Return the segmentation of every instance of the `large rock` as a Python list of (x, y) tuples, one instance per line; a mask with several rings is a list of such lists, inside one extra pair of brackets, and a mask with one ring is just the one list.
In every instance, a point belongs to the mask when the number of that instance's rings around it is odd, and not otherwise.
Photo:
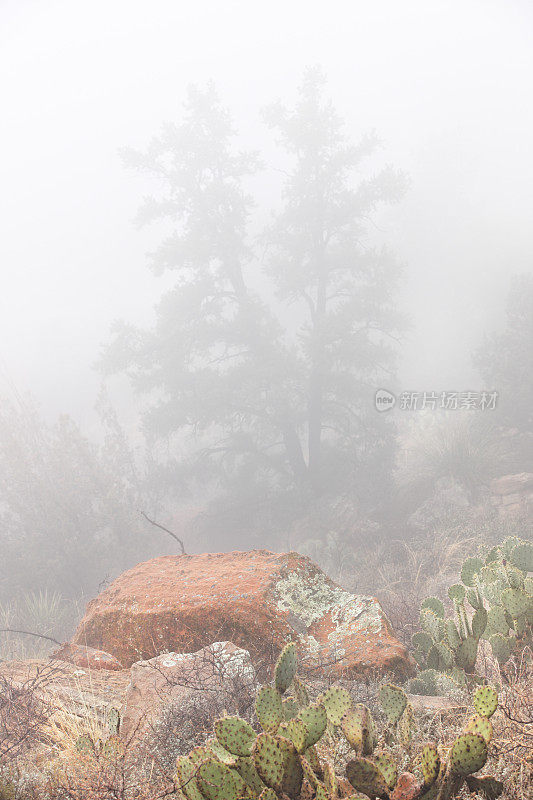
[[(121, 715), (121, 734), (127, 741), (140, 735), (150, 728), (155, 737), (160, 737), (162, 727), (167, 725), (180, 730), (180, 738), (191, 738), (190, 747), (195, 746), (194, 735), (202, 734), (225, 709), (230, 713), (241, 713), (250, 706), (255, 695), (255, 674), (248, 652), (229, 642), (216, 642), (194, 653), (166, 653), (149, 660), (134, 663), (131, 668), (131, 680), (126, 693)], [(186, 732), (187, 723), (192, 723), (193, 731)]]
[(112, 653), (124, 666), (166, 652), (192, 652), (216, 641), (231, 641), (248, 651), (260, 677), (269, 672), (272, 660), (287, 640), (297, 640), (303, 665), (315, 667), (317, 675), (326, 673), (350, 677), (378, 673), (395, 673), (401, 677), (413, 673), (413, 663), (406, 649), (394, 636), (390, 624), (376, 599), (352, 594), (337, 586), (309, 559), (296, 553), (278, 554), (266, 551), (209, 554), (160, 557), (138, 565), (120, 576), (95, 599), (90, 602), (73, 641)]
[(520, 473), (500, 477), (491, 481), (491, 490), (493, 494), (503, 496), (514, 494), (520, 494), (528, 492), (533, 492), (533, 473)]
[(503, 476), (491, 482), (491, 502), (501, 517), (511, 517), (522, 516), (533, 519), (533, 473), (520, 473), (516, 474)]

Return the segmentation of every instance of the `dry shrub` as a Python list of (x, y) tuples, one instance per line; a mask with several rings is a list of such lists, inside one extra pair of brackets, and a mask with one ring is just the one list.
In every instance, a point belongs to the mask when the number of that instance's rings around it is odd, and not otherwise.
[(43, 692), (43, 688), (55, 672), (54, 667), (50, 666), (38, 670), (22, 681), (17, 681), (8, 674), (0, 674), (0, 763), (3, 767), (22, 758), (34, 747), (47, 741), (45, 726), (52, 712), (52, 705)]
[(526, 647), (519, 658), (513, 659), (505, 666), (505, 673), (502, 677), (502, 689), (500, 693), (500, 712), (495, 719), (493, 744), (492, 749), (497, 773), (504, 780), (506, 788), (506, 798), (533, 798), (533, 652)]

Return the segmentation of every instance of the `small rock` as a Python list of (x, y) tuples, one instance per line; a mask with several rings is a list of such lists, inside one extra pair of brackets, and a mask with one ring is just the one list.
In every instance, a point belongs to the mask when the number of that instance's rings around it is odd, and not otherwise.
[(122, 670), (123, 666), (114, 655), (91, 647), (68, 643), (64, 643), (60, 648), (52, 653), (50, 658), (54, 660), (62, 660), (82, 668), (93, 670), (108, 670), (115, 671)]
[[(139, 736), (149, 727), (156, 730), (162, 719), (174, 708), (193, 708), (198, 700), (206, 699), (210, 705), (212, 719), (202, 721), (211, 724), (223, 708), (232, 706), (235, 712), (243, 711), (241, 707), (251, 705), (255, 691), (255, 674), (247, 651), (237, 647), (232, 642), (217, 642), (194, 653), (166, 653), (149, 660), (135, 662), (130, 669), (131, 680), (127, 690), (122, 710), (121, 735), (127, 740)], [(176, 723), (179, 729), (180, 718), (186, 715), (182, 713), (177, 715)]]

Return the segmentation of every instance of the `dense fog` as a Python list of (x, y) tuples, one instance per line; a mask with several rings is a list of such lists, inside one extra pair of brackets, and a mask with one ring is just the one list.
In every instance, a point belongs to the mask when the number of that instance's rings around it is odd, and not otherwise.
[[(335, 580), (371, 594), (400, 585), (415, 568), (404, 553), (424, 541), (454, 542), (501, 535), (490, 482), (505, 475), (533, 472), (533, 229), (531, 225), (533, 173), (533, 8), (527, 0), (379, 0), (375, 2), (243, 2), (5, 0), (0, 4), (1, 190), (0, 409), (1, 627), (29, 627), (61, 638), (77, 620), (84, 603), (124, 569), (158, 554), (243, 549), (298, 550), (313, 557)], [(25, 649), (27, 640), (11, 638), (4, 646)]]

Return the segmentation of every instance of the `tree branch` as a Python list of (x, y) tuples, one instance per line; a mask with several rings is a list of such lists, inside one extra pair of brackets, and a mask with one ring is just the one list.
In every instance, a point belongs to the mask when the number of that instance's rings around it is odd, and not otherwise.
[(145, 512), (141, 510), (140, 513), (149, 523), (158, 528), (169, 534), (173, 538), (177, 541), (180, 546), (182, 555), (186, 554), (183, 541), (173, 532), (167, 528), (153, 520), (148, 517)]
[(7, 632), (11, 633), (29, 635), (47, 640), (52, 642), (60, 646), (62, 643), (52, 637), (45, 635), (29, 631), (9, 628), (0, 629), (1, 633)]

